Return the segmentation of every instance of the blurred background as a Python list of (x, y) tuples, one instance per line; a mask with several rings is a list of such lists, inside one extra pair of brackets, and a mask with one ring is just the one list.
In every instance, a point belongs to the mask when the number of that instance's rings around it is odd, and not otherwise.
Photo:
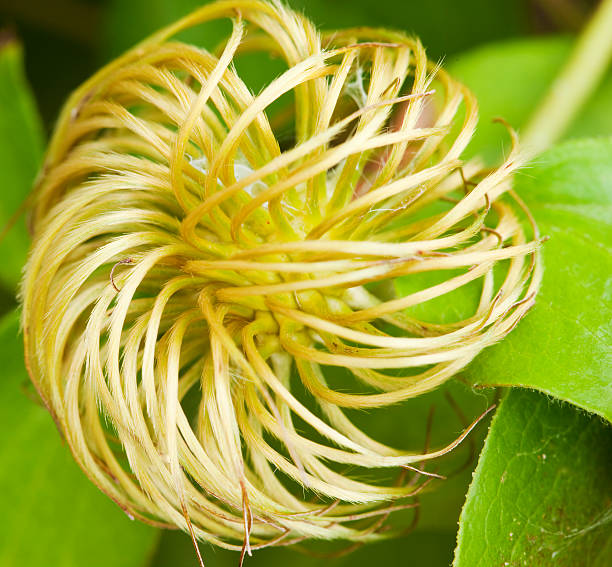
[[(160, 27), (184, 15), (204, 2), (200, 0), (0, 0), (0, 27), (18, 37), (25, 47), (25, 67), (47, 130), (51, 127), (61, 104), (69, 92), (100, 66)], [(434, 0), (288, 0), (288, 4), (303, 11), (323, 29), (364, 25), (397, 28), (419, 36), (432, 58), (452, 62), (459, 53), (480, 45), (501, 40), (529, 36), (574, 33), (580, 29), (598, 0)]]
[[(431, 59), (440, 60), (473, 89), (481, 102), (482, 127), (471, 149), (492, 160), (503, 151), (499, 127), (490, 126), (492, 116), (503, 115), (515, 128), (524, 123), (571, 50), (574, 35), (582, 28), (598, 2), (588, 0), (284, 0), (293, 7), (303, 11), (323, 29), (364, 25), (397, 28), (420, 37)], [(33, 144), (38, 147), (29, 154), (35, 165), (67, 94), (101, 66), (160, 27), (173, 21), (206, 2), (199, 0), (0, 0), (0, 45), (15, 42), (22, 47), (26, 81), (30, 86), (43, 125), (31, 125)], [(454, 473), (441, 489), (425, 497), (418, 529), (406, 538), (366, 547), (356, 553), (328, 560), (329, 566), (366, 565), (383, 560), (389, 564), (433, 566), (451, 564), (459, 514), (486, 428), (482, 426), (462, 451), (453, 454), (446, 468)], [(478, 392), (457, 380), (439, 390), (416, 400), (407, 411), (417, 423), (426, 423), (431, 407), (436, 407), (436, 416), (432, 423), (432, 437), (449, 440), (490, 404), (494, 394)], [(109, 546), (119, 538), (129, 547), (131, 541), (144, 541), (140, 565), (171, 567), (197, 565), (189, 537), (170, 531), (160, 537), (151, 530), (124, 522), (128, 528), (108, 533)], [(66, 464), (63, 456), (62, 466), (74, 467), (64, 481), (67, 490), (55, 497), (48, 493), (50, 512), (39, 521), (66, 522), (70, 537), (65, 549), (80, 549), (83, 557), (91, 553), (86, 530), (77, 525), (73, 508), (79, 502), (61, 503), (61, 497), (84, 480), (73, 463)], [(612, 80), (608, 76), (566, 136), (594, 135), (612, 132)], [(11, 255), (4, 246), (0, 274), (0, 314), (15, 306), (15, 290), (24, 253)], [(246, 565), (260, 566), (292, 563), (292, 567), (318, 564), (321, 559), (280, 549), (257, 553)], [(18, 207), (32, 183), (32, 172), (19, 176), (11, 187), (21, 184), (13, 200), (9, 191), (2, 189), (0, 208), (3, 224)], [(29, 558), (0, 561), (1, 567), (45, 565), (45, 545), (56, 545), (58, 540), (48, 541), (31, 526), (36, 543)], [(406, 414), (394, 407), (387, 409), (376, 433), (381, 438), (398, 436), (397, 425)], [(22, 148), (4, 148), (0, 161), (6, 187), (10, 185), (12, 162), (26, 155)], [(203, 547), (207, 566), (237, 565), (237, 556)], [(95, 507), (110, 526), (120, 511), (96, 493)], [(116, 562), (106, 562), (107, 567), (118, 567), (138, 564), (119, 548)], [(422, 428), (415, 432), (401, 432), (414, 445), (425, 443)], [(8, 110), (14, 95), (0, 89), (0, 102)], [(0, 121), (3, 138), (12, 139), (7, 123)], [(68, 561), (48, 566), (76, 565)], [(10, 501), (21, 502), (21, 493)], [(413, 520), (408, 514), (405, 520), (407, 526)], [(89, 561), (77, 567), (89, 567)]]

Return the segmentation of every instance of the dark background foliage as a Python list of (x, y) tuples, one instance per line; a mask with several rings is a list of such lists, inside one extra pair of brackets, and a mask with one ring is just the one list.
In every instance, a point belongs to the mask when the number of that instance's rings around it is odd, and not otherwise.
[[(46, 127), (50, 128), (66, 95), (101, 65), (161, 26), (185, 14), (203, 2), (196, 0), (151, 0), (147, 2), (124, 0), (0, 0), (0, 26), (19, 37), (25, 47), (27, 76), (32, 86)], [(577, 32), (588, 17), (596, 0), (447, 0), (417, 1), (413, 0), (289, 0), (290, 5), (306, 12), (322, 29), (363, 25), (395, 27), (420, 36), (431, 57), (452, 61), (458, 53), (479, 45), (499, 40), (544, 34)]]

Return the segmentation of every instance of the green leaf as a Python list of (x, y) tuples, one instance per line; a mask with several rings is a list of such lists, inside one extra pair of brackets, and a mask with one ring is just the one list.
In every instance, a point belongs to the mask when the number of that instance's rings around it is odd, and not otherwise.
[(568, 405), (553, 401), (538, 393), (513, 389), (503, 401), (494, 419), (474, 476), (461, 517), (454, 567), (505, 566), (605, 567), (612, 563), (612, 428), (594, 416), (590, 416)]
[[(3, 229), (28, 196), (42, 156), (43, 144), (42, 130), (32, 96), (24, 76), (22, 49), (20, 44), (12, 39), (0, 46), (0, 170), (2, 174), (2, 199), (0, 199), (0, 231)], [(24, 214), (0, 243), (0, 284), (14, 291), (19, 280), (29, 245), (29, 239), (25, 225)]]
[(542, 233), (551, 237), (543, 246), (544, 274), (543, 283), (533, 311), (498, 345), (483, 352), (465, 372), (466, 378), (476, 384), (523, 386), (537, 389), (612, 420), (612, 351), (611, 347), (612, 323), (612, 139), (568, 142), (541, 155), (517, 177), (516, 188), (534, 214)]
[[(156, 531), (141, 523), (132, 521), (88, 480), (75, 463), (67, 447), (63, 444), (48, 412), (32, 399), (34, 394), (24, 366), (21, 341), (18, 335), (18, 317), (11, 313), (0, 322), (0, 354), (4, 365), (3, 377), (0, 383), (0, 490), (3, 514), (0, 523), (0, 567), (110, 567), (138, 567), (144, 565), (156, 541)], [(29, 397), (25, 394), (28, 390), (33, 394)]]
[[(502, 117), (514, 128), (519, 130), (525, 125), (571, 52), (574, 39), (569, 37), (548, 37), (550, 38), (523, 39), (493, 44), (475, 49), (449, 61), (448, 69), (451, 74), (466, 84), (475, 94), (479, 102), (480, 118), (476, 134), (468, 149), (468, 156), (481, 155), (490, 163), (496, 163), (509, 147), (508, 137), (504, 132), (503, 126), (491, 122), (495, 117)], [(608, 75), (596, 91), (585, 104), (581, 112), (565, 135), (566, 139), (578, 137), (609, 135), (612, 131), (612, 75)]]

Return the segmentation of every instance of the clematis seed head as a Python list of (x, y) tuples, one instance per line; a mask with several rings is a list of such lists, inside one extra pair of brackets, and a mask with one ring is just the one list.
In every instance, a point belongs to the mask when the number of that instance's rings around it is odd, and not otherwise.
[[(71, 96), (58, 120), (35, 191), (31, 217), (33, 242), (21, 288), (26, 359), (31, 376), (76, 459), (91, 480), (130, 515), (153, 524), (184, 529), (196, 539), (243, 551), (310, 538), (368, 541), (391, 535), (381, 527), (390, 512), (414, 505), (414, 496), (428, 481), (416, 466), (446, 454), (463, 438), (429, 452), (388, 447), (353, 422), (351, 411), (395, 405), (438, 387), (468, 364), (477, 354), (509, 333), (533, 304), (540, 280), (539, 237), (522, 202), (512, 191), (512, 175), (523, 162), (516, 142), (501, 167), (490, 169), (462, 157), (477, 125), (477, 105), (470, 91), (429, 60), (419, 41), (397, 32), (360, 28), (320, 34), (309, 20), (276, 2), (232, 0), (209, 4), (154, 35), (99, 71)], [(445, 324), (416, 318), (413, 308), (467, 287), (478, 291), (472, 314)], [(256, 93), (242, 79), (235, 62), (251, 52), (264, 52), (284, 63), (285, 69)], [(231, 34), (215, 49), (208, 50), (176, 39), (181, 32), (221, 18), (231, 22)], [(405, 296), (397, 293), (396, 278), (424, 284)], [(329, 374), (340, 367), (349, 378), (342, 386), (334, 385)]]

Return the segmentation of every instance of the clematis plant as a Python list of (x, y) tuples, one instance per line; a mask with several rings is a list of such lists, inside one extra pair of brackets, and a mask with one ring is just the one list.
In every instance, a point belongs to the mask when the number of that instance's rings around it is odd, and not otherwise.
[[(521, 191), (520, 172), (530, 157), (552, 143), (565, 127), (555, 116), (571, 116), (603, 70), (606, 57), (581, 65), (604, 29), (610, 2), (602, 7), (559, 82), (585, 75), (575, 97), (548, 97), (526, 131), (525, 150), (511, 127), (506, 129), (511, 148), (495, 167), (468, 152), (477, 129), (479, 104), (470, 90), (427, 56), (421, 42), (400, 32), (362, 27), (321, 33), (308, 19), (277, 2), (230, 0), (209, 4), (156, 33), (102, 69), (72, 94), (59, 117), (28, 205), (32, 243), (21, 287), (23, 339), (28, 373), (78, 464), (92, 481), (132, 519), (189, 533), (201, 562), (198, 540), (247, 554), (264, 547), (294, 545), (307, 540), (344, 540), (360, 545), (401, 535), (417, 521), (420, 494), (437, 492), (448, 472), (442, 459), (463, 442), (482, 415), (437, 446), (396, 446), (377, 438), (374, 408), (401, 408), (460, 375), (466, 376), (507, 344), (488, 350), (513, 330), (531, 329), (520, 321), (537, 303), (544, 273), (537, 205)], [(240, 74), (240, 58), (262, 52), (283, 62), (284, 69), (255, 93)], [(231, 21), (230, 34), (212, 51), (179, 39), (184, 32), (218, 20)], [(431, 305), (457, 306), (459, 315), (424, 316)], [(405, 418), (398, 427), (418, 428), (428, 440), (430, 422)], [(507, 384), (502, 371), (476, 383)], [(457, 562), (469, 552), (463, 524)], [(586, 408), (606, 415), (606, 403)], [(542, 214), (547, 235), (556, 230)], [(583, 406), (578, 396), (558, 396)], [(481, 465), (494, 449), (486, 445)]]

